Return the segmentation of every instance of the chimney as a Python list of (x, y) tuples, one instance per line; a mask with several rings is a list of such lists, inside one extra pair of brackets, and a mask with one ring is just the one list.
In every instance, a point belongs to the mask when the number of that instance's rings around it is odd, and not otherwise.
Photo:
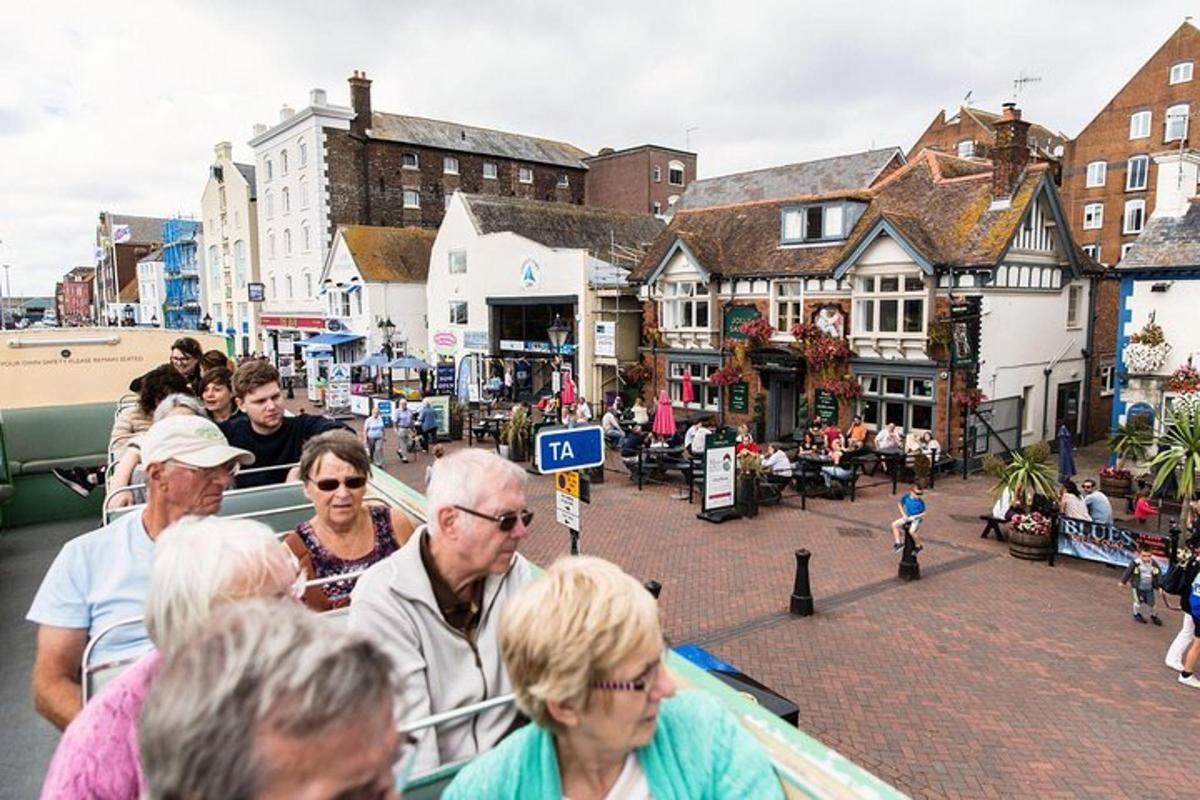
[(232, 144), (226, 140), (217, 144), (214, 148), (215, 158), (217, 162), (227, 162), (232, 161)]
[(310, 91), (310, 106), (323, 106), (327, 105), (327, 95), (325, 89), (315, 88)]
[(263, 123), (255, 123), (253, 127), (253, 136), (256, 137), (264, 133), (268, 130), (268, 126)]
[(1014, 103), (1010, 102), (1003, 105), (1002, 119), (995, 123), (995, 143), (990, 154), (993, 166), (992, 179), (993, 202), (1009, 201), (1022, 177), (1029, 160), (1028, 135), (1030, 124), (1021, 119), (1021, 113)]
[(348, 80), (350, 86), (351, 106), (355, 116), (351, 124), (351, 131), (361, 137), (365, 137), (372, 126), (371, 92), (370, 92), (371, 80), (367, 78), (366, 73), (355, 70), (352, 76)]
[(1157, 168), (1155, 203), (1151, 217), (1179, 217), (1184, 215), (1189, 207), (1191, 198), (1197, 195), (1197, 185), (1200, 178), (1200, 152), (1189, 149), (1181, 149), (1156, 154), (1151, 157)]
[(282, 122), (286, 121), (295, 115), (295, 110), (285, 103), (282, 106), (279, 113), (279, 121)]

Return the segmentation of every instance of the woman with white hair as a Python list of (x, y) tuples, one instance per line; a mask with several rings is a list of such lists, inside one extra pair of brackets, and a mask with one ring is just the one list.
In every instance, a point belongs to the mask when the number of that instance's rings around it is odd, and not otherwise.
[(723, 798), (783, 798), (782, 788), (765, 753), (717, 701), (699, 692), (678, 692), (663, 660), (664, 648), (656, 601), (637, 581), (612, 564), (590, 556), (561, 559), (514, 598), (505, 612), (500, 632), (503, 659), (511, 678), (518, 707), (533, 721), (464, 768), (442, 797), (451, 800), (462, 798), (638, 798), (708, 800)]
[(156, 544), (145, 610), (145, 625), (155, 647), (104, 688), (67, 727), (52, 759), (42, 791), (42, 798), (77, 797), (136, 800), (145, 788), (137, 750), (137, 719), (147, 693), (161, 667), (163, 658), (195, 636), (215, 608), (252, 597), (289, 597), (299, 599), (304, 579), (295, 560), (267, 526), (255, 521), (192, 517), (183, 519), (162, 533)]

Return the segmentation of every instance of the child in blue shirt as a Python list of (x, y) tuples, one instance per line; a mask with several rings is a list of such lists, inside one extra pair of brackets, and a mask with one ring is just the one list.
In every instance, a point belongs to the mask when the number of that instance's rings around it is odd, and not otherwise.
[(926, 505), (923, 499), (923, 491), (921, 487), (914, 484), (908, 493), (904, 494), (898, 501), (898, 507), (902, 516), (891, 524), (894, 542), (894, 550), (898, 552), (903, 549), (903, 528), (905, 524), (909, 523), (909, 532), (913, 537), (915, 544), (915, 553), (923, 549), (923, 543), (917, 533), (926, 512)]

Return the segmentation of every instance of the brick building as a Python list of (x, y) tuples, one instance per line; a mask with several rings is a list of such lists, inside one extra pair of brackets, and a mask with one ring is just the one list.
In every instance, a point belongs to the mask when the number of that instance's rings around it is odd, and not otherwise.
[[(631, 277), (642, 285), (651, 338), (642, 348), (654, 368), (648, 394), (664, 388), (683, 413), (719, 413), (727, 424), (759, 422), (767, 439), (785, 438), (814, 413), (834, 415), (843, 427), (856, 412), (872, 427), (892, 422), (907, 432), (931, 431), (949, 454), (963, 450), (964, 412), (955, 396), (973, 386), (990, 398), (1008, 398), (1014, 434), (1024, 441), (1052, 438), (1059, 422), (1081, 431), (1088, 378), (1089, 298), (1100, 271), (1071, 240), (1049, 165), (1030, 162), (1026, 124), (1013, 108), (998, 124), (992, 162), (928, 152), (902, 166), (876, 152), (827, 160), (807, 171), (800, 165), (742, 176), (720, 196), (740, 193), (744, 200), (688, 207), (687, 198)], [(828, 373), (809, 365), (790, 330), (799, 322), (844, 340), (851, 355)], [(979, 424), (971, 440), (971, 455), (1002, 448)], [(768, 337), (751, 343), (740, 324), (760, 318), (770, 325)], [(690, 373), (697, 401), (683, 406), (683, 374)], [(701, 180), (687, 194), (705, 195)]]
[(585, 201), (587, 205), (632, 213), (651, 213), (657, 216), (669, 215), (685, 190), (697, 177), (697, 155), (692, 152), (648, 144), (619, 150), (603, 147), (598, 154), (584, 159), (587, 168)]
[[(909, 151), (908, 156), (910, 160), (926, 148), (952, 154), (962, 158), (972, 158), (989, 159), (996, 140), (996, 125), (1002, 118), (1002, 114), (962, 105), (953, 116), (947, 118), (945, 109), (941, 110)], [(1049, 163), (1053, 166), (1053, 173), (1057, 181), (1060, 174), (1060, 165), (1067, 140), (1065, 135), (1038, 124), (1030, 123), (1028, 143), (1032, 159)]]
[[(1200, 55), (1200, 31), (1190, 22), (1183, 23), (1066, 147), (1063, 163), (1062, 195), (1073, 237), (1094, 260), (1110, 265), (1119, 264), (1155, 210), (1158, 160), (1187, 143), (1191, 109), (1200, 109), (1200, 82), (1194, 74)], [(1118, 283), (1106, 280), (1097, 294), (1094, 343), (1096, 371), (1088, 430), (1092, 437), (1101, 436), (1110, 428), (1116, 366)]]
[(56, 287), (56, 307), (57, 317), (61, 326), (86, 326), (94, 324), (94, 305), (93, 290), (96, 268), (87, 266), (78, 266), (66, 273)]
[(98, 259), (93, 292), (94, 317), (99, 325), (119, 325), (126, 321), (125, 306), (137, 305), (137, 265), (140, 259), (162, 244), (165, 219), (127, 215), (118, 215), (103, 210), (99, 215), (96, 231), (96, 243)]

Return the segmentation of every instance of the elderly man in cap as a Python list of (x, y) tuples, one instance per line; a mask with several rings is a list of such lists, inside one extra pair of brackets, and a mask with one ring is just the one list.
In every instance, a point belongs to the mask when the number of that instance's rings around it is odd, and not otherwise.
[[(427, 526), (418, 529), (403, 547), (369, 569), (359, 580), (351, 595), (349, 625), (379, 644), (392, 659), (398, 709), (404, 709), (408, 721), (478, 703), (513, 691), (500, 656), (497, 633), (502, 613), (512, 596), (533, 578), (529, 562), (516, 552), (533, 517), (526, 505), (524, 469), (494, 454), (470, 448), (450, 454), (439, 462), (427, 491)], [(417, 774), (487, 751), (510, 729), (517, 715), (510, 704), (418, 733)]]
[[(108, 525), (65, 543), (45, 576), (26, 618), (39, 626), (32, 684), (36, 710), (59, 728), (65, 728), (81, 709), (81, 658), (89, 638), (117, 622), (142, 615), (155, 540), (166, 527), (188, 515), (214, 515), (220, 508), (223, 493), (231, 484), (238, 466), (253, 463), (253, 454), (230, 446), (216, 425), (207, 419), (191, 416), (173, 416), (156, 423), (142, 438), (141, 451), (145, 468), (148, 500), (143, 509), (127, 512)], [(126, 626), (103, 640), (92, 653), (97, 663), (132, 660), (151, 646), (143, 626)]]

